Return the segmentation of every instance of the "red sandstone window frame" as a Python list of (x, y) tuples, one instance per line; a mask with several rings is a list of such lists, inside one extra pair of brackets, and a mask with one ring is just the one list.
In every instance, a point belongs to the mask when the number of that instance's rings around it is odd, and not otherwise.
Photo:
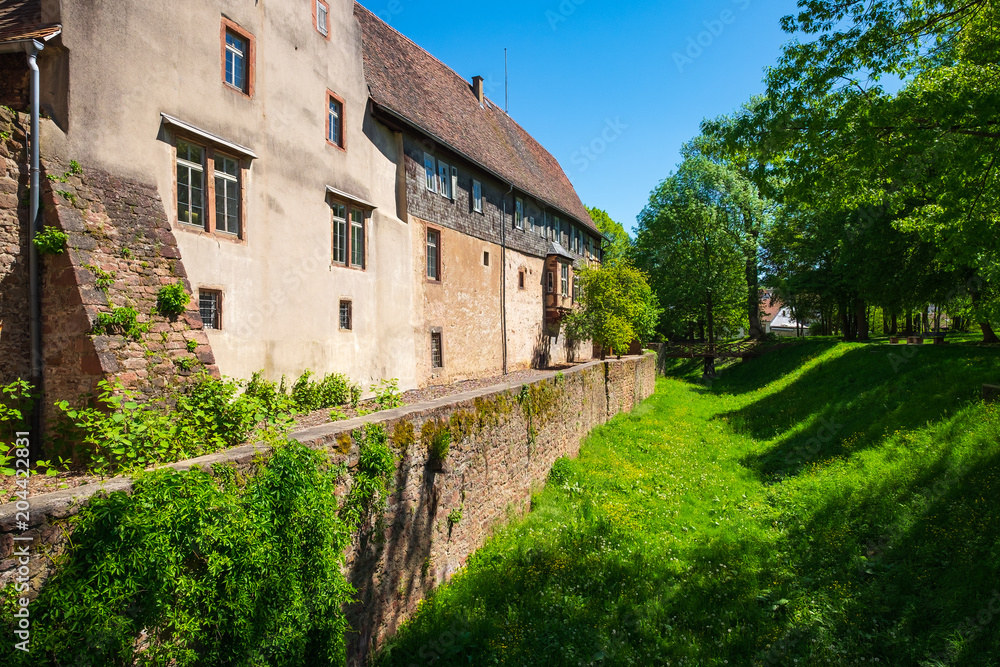
[[(346, 141), (346, 104), (343, 98), (332, 91), (328, 89), (326, 92), (324, 115), (325, 113), (325, 139), (327, 144), (340, 150), (346, 152), (347, 148)], [(340, 144), (330, 141), (331, 127), (331, 120), (330, 107), (331, 101), (337, 102), (340, 107), (340, 111), (338, 124)]]
[[(312, 9), (313, 20), (314, 26), (319, 33), (328, 41), (330, 40), (330, 7), (328, 3), (323, 0), (313, 0)], [(319, 9), (320, 5), (324, 7), (326, 11), (325, 26), (320, 27), (319, 16)]]
[[(220, 39), (221, 43), (221, 76), (223, 84), (227, 89), (232, 90), (248, 98), (252, 98), (255, 90), (255, 73), (256, 47), (254, 35), (229, 19), (223, 17), (221, 21)], [(226, 80), (226, 68), (227, 46), (226, 39), (227, 33), (231, 33), (246, 41), (247, 46), (244, 56), (246, 72), (244, 89), (238, 88)]]
[[(372, 211), (347, 201), (335, 198), (330, 198), (329, 202), (331, 209), (331, 262), (334, 267), (364, 272), (368, 270), (370, 241), (369, 236), (370, 220)], [(334, 206), (343, 206), (345, 211), (344, 261), (339, 260), (337, 254), (337, 232), (336, 227), (338, 218), (335, 214)], [(355, 227), (353, 215), (356, 211), (361, 214), (360, 235), (361, 239), (362, 263), (359, 265), (354, 262), (354, 255)]]
[[(222, 331), (224, 324), (224, 310), (223, 306), (224, 302), (224, 294), (223, 290), (215, 288), (198, 288), (199, 314), (203, 323), (203, 329), (207, 331)], [(215, 321), (212, 327), (204, 326), (204, 317), (201, 311), (201, 300), (203, 295), (215, 295)]]
[[(212, 236), (214, 239), (243, 244), (246, 240), (247, 181), (250, 161), (230, 150), (216, 148), (203, 137), (174, 130), (171, 145), (173, 165), (173, 187), (174, 203), (172, 215), (178, 227), (190, 233)], [(202, 148), (203, 212), (204, 225), (197, 225), (182, 221), (178, 215), (179, 187), (177, 176), (178, 157), (177, 148), (178, 140)], [(239, 191), (238, 232), (234, 233), (217, 230), (215, 159), (217, 153), (238, 163), (237, 187)]]
[[(431, 371), (445, 369), (445, 359), (443, 335), (442, 329), (438, 328), (434, 328), (430, 330)], [(435, 358), (435, 339), (437, 342), (437, 358)]]

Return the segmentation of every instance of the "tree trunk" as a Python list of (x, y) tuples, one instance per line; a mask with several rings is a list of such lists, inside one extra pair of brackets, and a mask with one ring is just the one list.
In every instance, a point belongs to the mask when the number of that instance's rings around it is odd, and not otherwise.
[(851, 318), (846, 303), (842, 302), (839, 306), (839, 310), (841, 325), (843, 333), (843, 337), (845, 341), (851, 341), (855, 340), (855, 333), (852, 325)]
[(896, 336), (898, 333), (898, 314), (893, 311), (891, 319), (891, 328), (890, 332), (889, 332), (891, 336)]
[(905, 317), (905, 336), (913, 336), (913, 324), (912, 311), (907, 309)]
[(707, 295), (707, 318), (708, 340), (708, 355), (705, 360), (704, 373), (704, 377), (714, 377), (715, 373), (715, 359), (714, 355), (715, 351), (714, 314), (713, 296), (710, 289)]
[(869, 332), (868, 316), (867, 307), (863, 299), (858, 298), (855, 303), (855, 311), (857, 323), (857, 340), (864, 342), (870, 341)]
[(1000, 338), (998, 338), (989, 321), (979, 313), (978, 305), (981, 301), (981, 294), (977, 284), (970, 287), (973, 310), (976, 315), (978, 322), (983, 334), (983, 342), (987, 344), (995, 344), (1000, 343)]
[(748, 305), (749, 327), (749, 338), (753, 340), (762, 340), (765, 336), (760, 316), (760, 303), (761, 299), (758, 281), (758, 267), (755, 255), (754, 259), (748, 259), (746, 263), (746, 277), (748, 285)]

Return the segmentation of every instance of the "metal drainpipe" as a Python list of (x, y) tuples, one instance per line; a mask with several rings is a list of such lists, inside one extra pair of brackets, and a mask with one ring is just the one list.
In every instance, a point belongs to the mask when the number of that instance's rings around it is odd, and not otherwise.
[(502, 271), (501, 300), (502, 347), (503, 365), (503, 373), (506, 377), (508, 373), (508, 350), (506, 321), (507, 317), (506, 300), (506, 244), (505, 240), (506, 220), (506, 199), (513, 191), (515, 187), (511, 183), (510, 190), (502, 197), (503, 207), (503, 212), (501, 225)]
[(28, 235), (29, 257), (29, 324), (31, 355), (31, 381), (38, 399), (32, 414), (33, 455), (37, 458), (40, 454), (42, 415), (43, 372), (41, 314), (40, 268), (38, 252), (34, 242), (39, 227), (40, 191), (40, 74), (37, 62), (38, 53), (45, 47), (35, 40), (25, 44), (29, 67), (31, 71), (30, 186), (31, 199)]

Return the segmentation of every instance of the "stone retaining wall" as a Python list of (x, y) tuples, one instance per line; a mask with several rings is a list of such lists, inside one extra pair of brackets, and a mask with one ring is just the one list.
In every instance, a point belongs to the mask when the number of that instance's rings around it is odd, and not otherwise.
[[(469, 555), (482, 545), (496, 527), (528, 509), (532, 492), (544, 484), (553, 462), (561, 456), (577, 456), (581, 441), (590, 431), (650, 396), (655, 388), (655, 356), (651, 355), (591, 363), (524, 385), (515, 382), (297, 432), (293, 437), (314, 448), (330, 451), (335, 461), (355, 465), (359, 449), (351, 434), (366, 423), (379, 423), (387, 428), (398, 462), (394, 488), (382, 522), (358, 531), (347, 555), (348, 578), (358, 591), (359, 602), (347, 610), (354, 631), (348, 640), (351, 665), (362, 665), (385, 638), (390, 636), (428, 593), (463, 567)], [(15, 504), (0, 505), (0, 589), (13, 579), (19, 563), (13, 556), (14, 536), (34, 538), (30, 568), (32, 596), (36, 594), (53, 568), (52, 560), (66, 548), (68, 521), (96, 493), (131, 490), (128, 478), (116, 478), (107, 482), (32, 498), (29, 531), (18, 531)], [(179, 470), (231, 463), (245, 471), (253, 470), (260, 447), (251, 445), (171, 466)], [(454, 435), (447, 460), (441, 466), (430, 460), (424, 433), (446, 425)], [(460, 523), (452, 526), (447, 517), (454, 509), (462, 512)]]

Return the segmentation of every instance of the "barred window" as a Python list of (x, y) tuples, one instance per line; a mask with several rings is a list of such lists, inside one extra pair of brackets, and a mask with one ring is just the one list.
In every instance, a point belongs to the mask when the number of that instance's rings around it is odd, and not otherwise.
[(203, 327), (208, 330), (219, 330), (222, 328), (221, 323), (221, 293), (213, 290), (199, 290), (199, 309)]

